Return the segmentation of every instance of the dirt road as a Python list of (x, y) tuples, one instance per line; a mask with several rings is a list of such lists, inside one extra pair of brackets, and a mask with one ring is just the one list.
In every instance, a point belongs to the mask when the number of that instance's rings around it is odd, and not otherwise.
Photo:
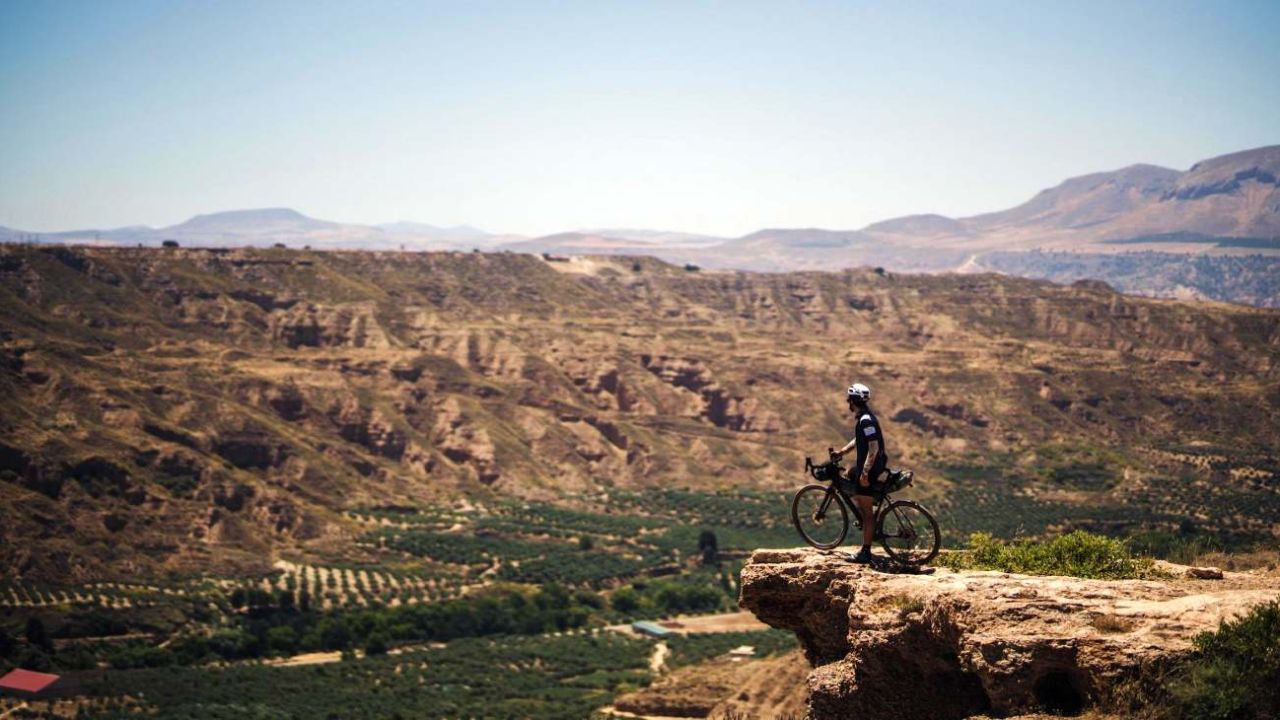
[(658, 642), (655, 646), (650, 659), (650, 670), (656, 674), (660, 674), (664, 668), (666, 659), (670, 652), (669, 647), (665, 642)]

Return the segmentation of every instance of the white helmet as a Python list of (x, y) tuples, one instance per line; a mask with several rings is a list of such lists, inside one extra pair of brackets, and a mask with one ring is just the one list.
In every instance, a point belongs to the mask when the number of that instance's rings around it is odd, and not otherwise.
[(855, 383), (847, 388), (847, 400), (856, 400), (860, 403), (865, 403), (870, 399), (871, 391), (867, 386), (860, 383)]

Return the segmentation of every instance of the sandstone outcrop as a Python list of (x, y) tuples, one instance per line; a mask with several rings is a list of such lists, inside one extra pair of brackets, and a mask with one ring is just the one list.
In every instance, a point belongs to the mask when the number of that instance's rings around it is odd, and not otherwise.
[(939, 569), (927, 574), (897, 574), (892, 568), (851, 564), (843, 553), (796, 550), (757, 550), (742, 571), (740, 603), (770, 625), (797, 633), (810, 663), (808, 717), (814, 720), (855, 717), (963, 718), (984, 713), (1000, 716), (1039, 711), (1070, 716), (1106, 698), (1116, 687), (1187, 653), (1197, 632), (1214, 629), (1220, 621), (1280, 596), (1280, 581), (1229, 574), (1225, 580), (1107, 581)]

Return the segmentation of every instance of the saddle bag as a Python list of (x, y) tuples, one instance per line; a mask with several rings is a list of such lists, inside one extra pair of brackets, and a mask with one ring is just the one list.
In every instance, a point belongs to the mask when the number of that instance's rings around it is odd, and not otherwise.
[(890, 493), (898, 491), (912, 485), (914, 477), (914, 472), (907, 470), (889, 470), (886, 474), (883, 483), (883, 493)]

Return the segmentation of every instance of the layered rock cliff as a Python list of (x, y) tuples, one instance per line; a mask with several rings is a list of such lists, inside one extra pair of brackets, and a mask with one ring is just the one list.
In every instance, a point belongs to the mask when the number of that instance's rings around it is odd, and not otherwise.
[(891, 567), (852, 565), (843, 553), (796, 550), (757, 550), (742, 572), (740, 603), (769, 625), (796, 632), (810, 664), (808, 718), (815, 720), (855, 717), (964, 718), (981, 714), (1004, 716), (1036, 711), (1069, 716), (1109, 699), (1116, 688), (1140, 679), (1189, 651), (1194, 635), (1280, 594), (1280, 580), (1230, 574), (1225, 580), (1201, 579), (1099, 581), (1060, 577), (1034, 577), (995, 572), (937, 570), (928, 574), (896, 574)]
[[(474, 253), (346, 253), (285, 250), (164, 250), (2, 246), (0, 258), (0, 574), (83, 580), (175, 572), (269, 571), (271, 552), (288, 547), (356, 561), (351, 540), (366, 530), (342, 514), (349, 509), (527, 498), (599, 505), (591, 496), (617, 488), (790, 488), (806, 455), (848, 437), (842, 390), (855, 379), (871, 385), (895, 461), (927, 477), (939, 510), (958, 509), (954, 530), (993, 529), (990, 506), (1010, 500), (1034, 505), (1019, 519), (1030, 533), (1067, 518), (1086, 529), (1125, 523), (1166, 530), (1203, 511), (1223, 533), (1266, 534), (1279, 517), (1276, 407), (1280, 402), (1280, 312), (1130, 299), (1094, 283), (1066, 287), (995, 276), (900, 276), (869, 271), (777, 274), (694, 272), (642, 258), (581, 258), (552, 262), (525, 255)], [(966, 475), (961, 493), (945, 494), (947, 473)], [(966, 469), (976, 459), (1000, 458), (997, 470)]]

